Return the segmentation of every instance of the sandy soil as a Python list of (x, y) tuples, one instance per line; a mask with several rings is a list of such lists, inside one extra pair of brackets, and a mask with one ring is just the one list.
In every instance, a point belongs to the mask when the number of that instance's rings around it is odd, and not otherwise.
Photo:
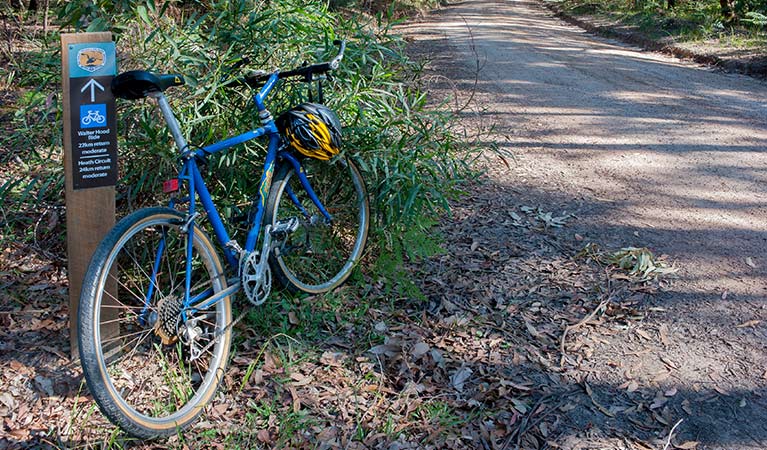
[[(603, 39), (561, 22), (535, 2), (517, 1), (468, 0), (448, 7), (402, 29), (413, 39), (414, 52), (431, 60), (435, 98), (455, 94), (457, 106), (470, 101), (462, 112), (467, 128), (494, 125), (487, 142), (515, 155), (508, 169), (492, 155), (487, 183), (470, 194), (477, 199), (475, 208), (516, 209), (522, 205), (540, 205), (546, 210), (568, 211), (577, 217), (567, 225), (570, 236), (609, 247), (646, 246), (658, 254), (667, 254), (679, 270), (678, 278), (644, 306), (653, 313), (644, 320), (652, 336), (627, 339), (625, 334), (605, 335), (584, 367), (593, 383), (605, 387), (604, 396), (633, 379), (672, 388), (686, 417), (677, 430), (701, 448), (767, 448), (767, 228), (767, 83), (744, 76), (731, 74)], [(575, 412), (570, 415), (573, 425), (582, 419)], [(566, 448), (579, 447), (574, 443), (559, 442)], [(620, 358), (620, 369), (608, 362)], [(658, 374), (665, 370), (671, 374), (668, 380)]]

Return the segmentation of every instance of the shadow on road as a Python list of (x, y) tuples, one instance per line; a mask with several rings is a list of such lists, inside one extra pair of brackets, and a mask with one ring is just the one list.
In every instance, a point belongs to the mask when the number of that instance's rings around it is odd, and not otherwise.
[[(767, 152), (767, 90), (764, 83), (737, 75), (726, 75), (589, 36), (551, 18), (531, 2), (466, 1), (440, 11), (425, 22), (402, 28), (413, 40), (412, 55), (429, 59), (430, 89), (435, 99), (453, 98), (446, 106), (467, 106), (458, 112), (466, 133), (516, 156), (508, 169), (491, 151), (482, 167), (488, 172), (483, 184), (472, 187), (441, 226), (451, 258), (426, 264), (423, 273), (440, 280), (423, 284), (437, 298), (480, 322), (500, 311), (510, 312), (493, 325), (510, 345), (533, 349), (524, 354), (529, 364), (514, 366), (513, 380), (529, 380), (539, 400), (552, 391), (570, 393), (547, 397), (549, 406), (575, 395), (578, 408), (544, 407), (537, 419), (548, 425), (523, 447), (545, 447), (547, 439), (565, 448), (641, 448), (642, 443), (661, 449), (675, 421), (685, 419), (675, 431), (674, 442), (700, 441), (705, 448), (763, 448), (767, 443), (767, 372), (767, 259)], [(613, 306), (567, 339), (578, 358), (559, 368), (560, 339), (565, 328), (581, 320), (603, 300), (609, 282), (570, 259), (589, 242), (611, 251), (630, 246), (649, 247), (656, 255), (667, 254), (679, 270), (676, 278), (638, 296), (634, 285), (610, 302)], [(555, 216), (572, 214), (563, 228), (546, 228), (525, 216), (523, 207), (536, 207)], [(558, 284), (552, 272), (571, 279), (583, 276), (586, 271), (597, 291), (582, 292), (570, 285)]]

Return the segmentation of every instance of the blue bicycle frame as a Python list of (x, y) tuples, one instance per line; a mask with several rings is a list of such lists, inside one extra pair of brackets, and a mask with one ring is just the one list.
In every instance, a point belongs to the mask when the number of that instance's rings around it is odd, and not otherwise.
[[(210, 155), (262, 136), (268, 136), (269, 140), (262, 176), (259, 183), (257, 209), (242, 252), (247, 255), (255, 250), (262, 229), (265, 206), (277, 160), (289, 163), (297, 176), (300, 184), (328, 222), (333, 220), (311, 187), (299, 160), (290, 151), (281, 148), (281, 138), (271, 115), (263, 102), (278, 82), (278, 72), (274, 72), (253, 98), (263, 125), (256, 129), (195, 150), (190, 150), (164, 94), (160, 92), (152, 94), (156, 99), (177, 146), (180, 150), (184, 162), (178, 177), (179, 184), (187, 182), (189, 196), (183, 200), (189, 202), (186, 221), (182, 228), (190, 238), (187, 239), (185, 289), (182, 313), (182, 318), (185, 322), (188, 314), (209, 308), (222, 299), (237, 292), (241, 287), (239, 278), (228, 280), (233, 284), (218, 293), (214, 293), (212, 287), (190, 299), (193, 246), (195, 220), (198, 215), (196, 200), (198, 198), (211, 224), (217, 240), (222, 247), (227, 264), (238, 273), (240, 262), (239, 245), (231, 239), (215, 206), (198, 167), (197, 160), (202, 161)], [(154, 292), (154, 287), (164, 249), (164, 238), (157, 251), (151, 274), (151, 282), (147, 290), (144, 307), (141, 316), (142, 322), (146, 319)], [(305, 212), (294, 192), (286, 188), (287, 194), (301, 211)], [(171, 208), (177, 202), (171, 201)], [(261, 254), (262, 259), (268, 255)]]

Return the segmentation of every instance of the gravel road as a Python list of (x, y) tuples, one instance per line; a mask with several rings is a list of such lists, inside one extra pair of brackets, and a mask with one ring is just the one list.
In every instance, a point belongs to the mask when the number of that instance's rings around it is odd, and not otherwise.
[[(688, 418), (685, 431), (711, 448), (765, 448), (767, 444), (767, 193), (767, 84), (763, 81), (728, 73), (596, 37), (558, 20), (536, 2), (516, 1), (469, 0), (449, 6), (404, 30), (432, 59), (431, 70), (448, 78), (460, 102), (472, 99), (463, 113), (467, 126), (495, 125), (488, 142), (516, 155), (508, 169), (498, 161), (490, 172), (490, 184), (509, 188), (497, 204), (511, 207), (538, 201), (545, 210), (560, 209), (576, 214), (569, 232), (612, 249), (642, 245), (669, 256), (679, 270), (678, 279), (654, 299), (656, 312), (649, 320), (670, 330), (671, 345), (651, 341), (633, 345), (650, 360), (667, 357), (679, 362), (673, 376), (679, 387), (693, 393), (713, 387), (718, 399)], [(609, 366), (596, 366), (594, 378), (622, 382)], [(626, 347), (626, 343), (605, 343), (606, 350)], [(648, 362), (643, 365), (648, 377), (656, 367)]]

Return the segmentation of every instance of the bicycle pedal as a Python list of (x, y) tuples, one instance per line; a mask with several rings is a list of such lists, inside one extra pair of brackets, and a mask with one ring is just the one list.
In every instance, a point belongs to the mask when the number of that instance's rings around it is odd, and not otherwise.
[(287, 234), (295, 232), (298, 228), (300, 224), (298, 218), (292, 216), (290, 219), (278, 221), (271, 229), (271, 234), (274, 236), (283, 236)]

